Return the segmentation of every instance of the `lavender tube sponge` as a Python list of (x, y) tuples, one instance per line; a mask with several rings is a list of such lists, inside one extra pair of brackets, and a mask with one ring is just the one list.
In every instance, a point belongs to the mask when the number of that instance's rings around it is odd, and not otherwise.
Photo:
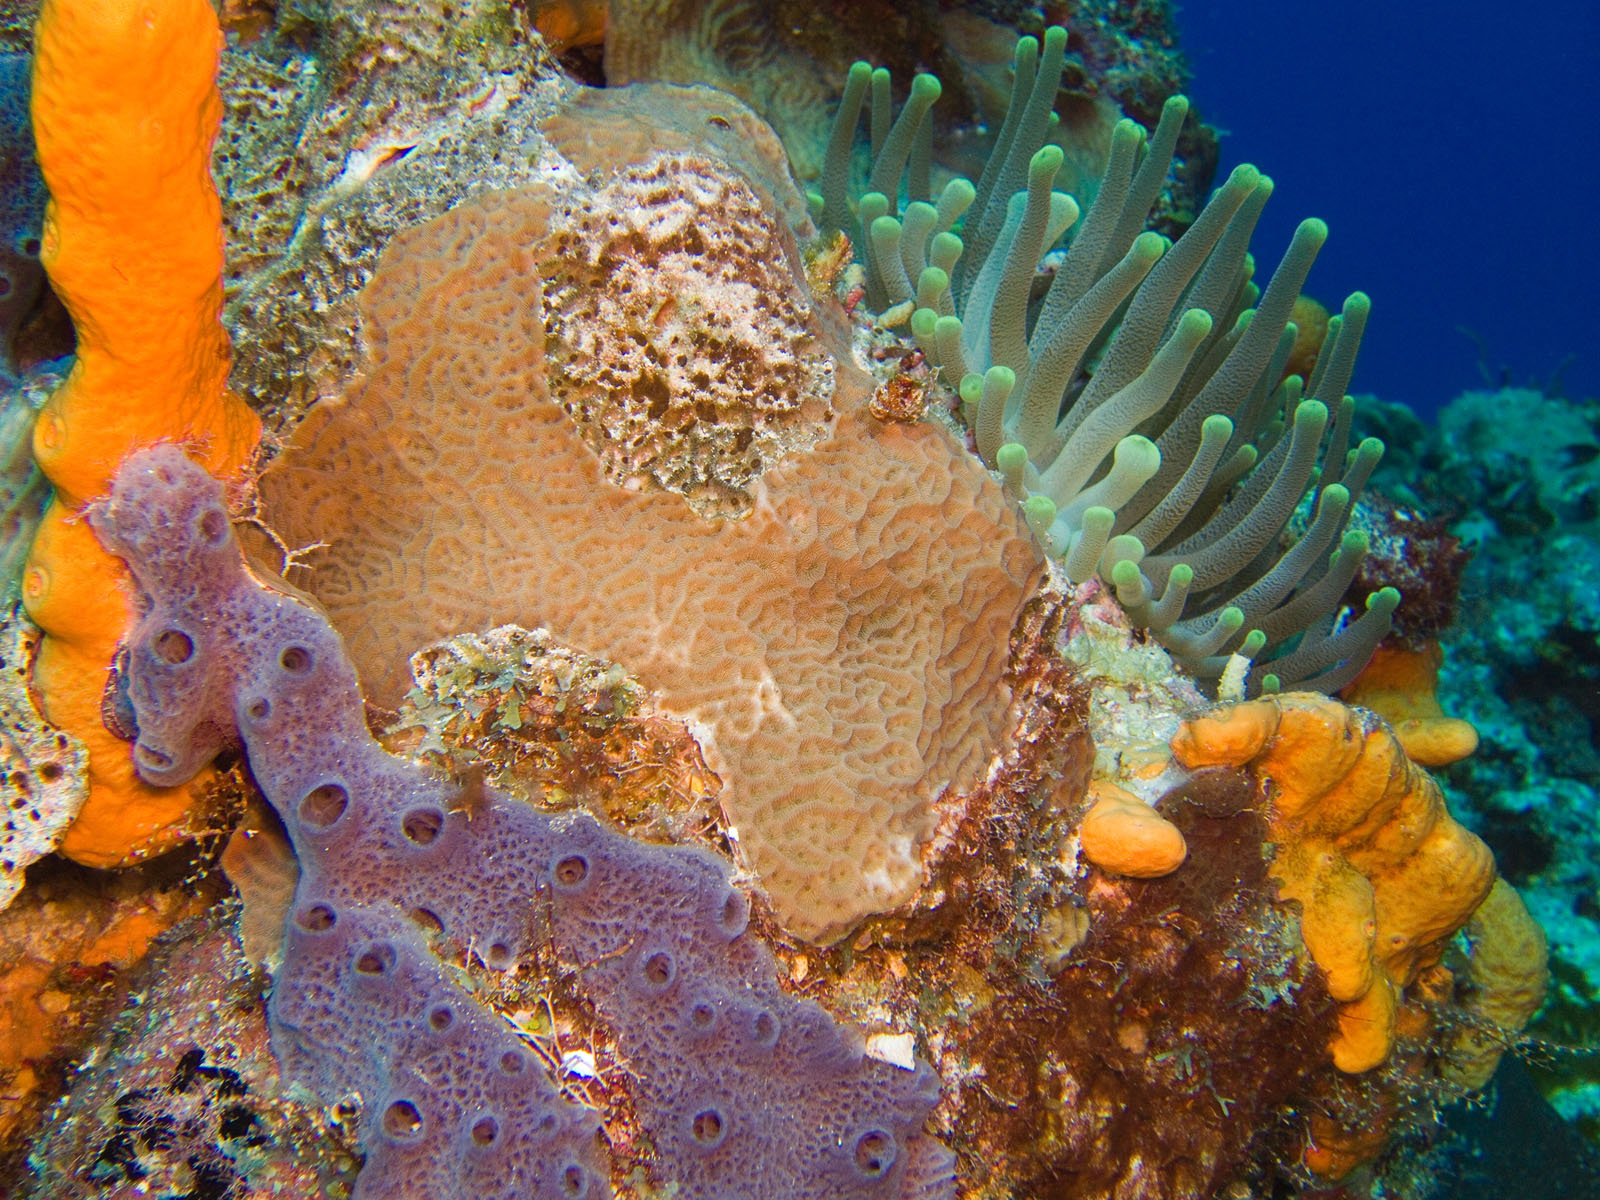
[(953, 1157), (921, 1128), (938, 1099), (938, 1077), (923, 1063), (908, 1071), (865, 1057), (858, 1032), (779, 989), (770, 951), (746, 930), (748, 903), (720, 859), (697, 849), (648, 845), (603, 828), (586, 813), (546, 815), (489, 788), (472, 796), (383, 751), (366, 730), (360, 686), (336, 631), (302, 599), (259, 583), (247, 568), (230, 526), (220, 484), (171, 445), (130, 456), (92, 522), (109, 549), (125, 558), (142, 592), (143, 616), (130, 636), (129, 690), (138, 725), (137, 767), (152, 784), (184, 780), (224, 747), (242, 742), (257, 781), (286, 826), (302, 869), (269, 1010), (274, 1050), (285, 1073), (330, 1102), (358, 1092), (364, 1103), (359, 1197), (588, 1198), (610, 1195), (598, 1114), (566, 1101), (512, 1028), (449, 978), (422, 929), (441, 930), (445, 944), (474, 952), (493, 970), (511, 970), (533, 946), (549, 943), (576, 967), (595, 1009), (613, 1027), (662, 1184), (678, 1182), (685, 1197), (767, 1200), (864, 1197), (928, 1200), (955, 1196)]

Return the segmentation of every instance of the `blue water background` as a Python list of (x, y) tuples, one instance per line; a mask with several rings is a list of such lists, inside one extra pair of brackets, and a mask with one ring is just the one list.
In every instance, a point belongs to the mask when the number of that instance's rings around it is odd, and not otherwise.
[(1467, 327), (1485, 339), (1490, 367), (1509, 370), (1513, 382), (1548, 381), (1566, 356), (1565, 396), (1600, 396), (1600, 253), (1596, 244), (1600, 195), (1600, 1), (1558, 0), (1521, 5), (1407, 0), (1316, 3), (1279, 0), (1211, 0), (1181, 5), (1178, 28), (1195, 74), (1190, 92), (1205, 119), (1225, 131), (1219, 180), (1238, 162), (1254, 162), (1277, 182), (1253, 243), (1260, 271), (1270, 271), (1301, 217), (1326, 219), (1331, 233), (1305, 289), (1333, 309), (1350, 290), (1366, 290), (1374, 305), (1352, 390), (1371, 391), (1429, 414), (1465, 388), (1482, 386), (1477, 346), (1458, 327)]

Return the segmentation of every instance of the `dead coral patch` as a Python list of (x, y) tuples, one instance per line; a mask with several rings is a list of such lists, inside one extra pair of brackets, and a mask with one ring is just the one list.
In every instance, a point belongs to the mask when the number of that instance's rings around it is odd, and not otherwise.
[(271, 1052), (261, 997), (262, 979), (243, 957), (233, 925), (234, 910), (227, 904), (186, 922), (161, 939), (131, 981), (139, 994), (97, 1038), (90, 1058), (33, 1148), (31, 1171), (17, 1194), (42, 1200), (88, 1200), (92, 1197), (139, 1195), (228, 1197), (232, 1200), (264, 1200), (268, 1197), (345, 1194), (358, 1164), (338, 1106), (326, 1109), (285, 1093)]
[(834, 361), (821, 347), (804, 291), (789, 263), (792, 247), (747, 183), (706, 159), (672, 156), (626, 170), (556, 218), (550, 251), (539, 264), (544, 290), (548, 372), (553, 393), (603, 462), (608, 478), (622, 487), (660, 487), (681, 494), (702, 517), (743, 517), (752, 507), (751, 483), (790, 449), (808, 447), (822, 437), (831, 414)]

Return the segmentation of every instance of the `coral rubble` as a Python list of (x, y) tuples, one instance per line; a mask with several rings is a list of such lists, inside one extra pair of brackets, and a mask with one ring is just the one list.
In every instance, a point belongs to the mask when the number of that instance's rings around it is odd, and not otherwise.
[(336, 1111), (285, 1094), (272, 1057), (257, 976), (242, 956), (233, 924), (236, 906), (222, 905), (178, 925), (162, 936), (128, 982), (145, 1000), (127, 1007), (102, 1033), (89, 1056), (96, 1069), (82, 1070), (31, 1152), (32, 1174), (17, 1194), (30, 1200), (92, 1200), (133, 1194), (263, 1200), (273, 1197), (322, 1195), (353, 1177), (358, 1161)]
[(133, 971), (158, 935), (216, 903), (220, 891), (214, 882), (191, 887), (185, 863), (158, 862), (112, 876), (56, 861), (36, 865), (27, 888), (0, 916), (0, 1188), (6, 1186), (40, 1116), (58, 1094), (104, 1019), (117, 1011), (129, 994)]

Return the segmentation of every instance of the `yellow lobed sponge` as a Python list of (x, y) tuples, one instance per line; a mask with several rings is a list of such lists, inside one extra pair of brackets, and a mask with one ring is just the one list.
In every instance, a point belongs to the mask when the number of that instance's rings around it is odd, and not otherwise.
[(1458, 1032), (1442, 1069), (1445, 1077), (1470, 1089), (1481, 1088), (1488, 1082), (1508, 1046), (1508, 1038), (1523, 1029), (1544, 1001), (1549, 981), (1546, 936), (1516, 891), (1503, 880), (1498, 880), (1466, 928), (1472, 950), (1467, 975), (1471, 987), (1464, 1004), (1474, 1023)]
[(1360, 674), (1340, 694), (1346, 702), (1372, 709), (1389, 722), (1409, 758), (1416, 764), (1430, 768), (1448, 765), (1474, 754), (1479, 741), (1477, 730), (1467, 721), (1446, 716), (1436, 696), (1442, 652), (1437, 641), (1427, 641), (1420, 649), (1388, 644), (1380, 647)]
[(160, 439), (178, 441), (218, 476), (235, 476), (252, 456), (260, 432), (257, 418), (226, 387), (230, 347), (220, 324), (222, 249), (220, 209), (208, 159), (222, 110), (214, 78), (223, 38), (207, 0), (136, 4), (121, 0), (45, 0), (36, 33), (32, 104), (39, 162), (51, 194), (42, 239), (41, 259), (78, 332), (77, 360), (68, 378), (42, 411), (33, 434), (36, 458), (56, 489), (25, 568), (23, 591), (29, 616), (46, 632), (34, 666), (34, 682), (49, 720), (83, 740), (89, 751), (90, 795), (60, 849), (85, 865), (112, 866), (160, 852), (184, 835), (200, 779), (181, 789), (153, 789), (136, 780), (126, 743), (105, 727), (101, 709), (117, 648), (131, 617), (121, 563), (104, 552), (80, 516), (85, 504), (104, 493), (125, 455)]
[(1081, 851), (1087, 860), (1108, 873), (1136, 878), (1156, 878), (1176, 870), (1188, 855), (1183, 833), (1137, 796), (1109, 782), (1095, 781), (1088, 788), (1092, 803), (1079, 829)]
[(1303, 940), (1340, 1006), (1339, 1030), (1331, 1047), (1335, 1065), (1344, 1072), (1363, 1072), (1385, 1061), (1393, 1047), (1399, 994), (1440, 957), (1448, 940), (1464, 926), (1495, 883), (1494, 861), (1486, 845), (1451, 818), (1437, 783), (1410, 760), (1394, 734), (1377, 715), (1311, 692), (1217, 707), (1184, 723), (1173, 742), (1174, 755), (1184, 767), (1250, 766), (1266, 781), (1271, 799), (1270, 835), (1277, 848), (1271, 870), (1283, 898), (1300, 903)]

